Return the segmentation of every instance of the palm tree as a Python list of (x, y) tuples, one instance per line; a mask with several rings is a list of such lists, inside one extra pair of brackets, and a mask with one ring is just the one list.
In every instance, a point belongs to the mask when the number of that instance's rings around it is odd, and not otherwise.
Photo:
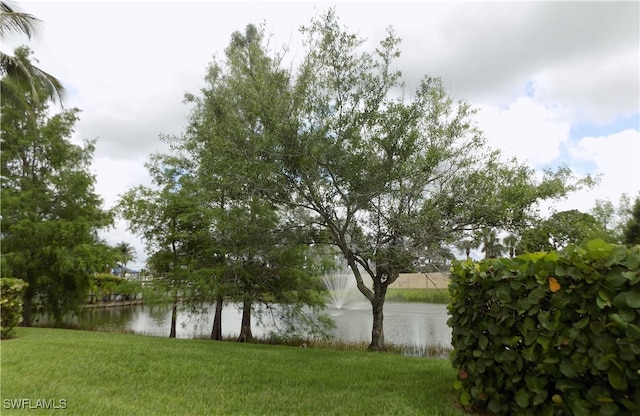
[(126, 242), (119, 242), (115, 247), (118, 258), (121, 262), (122, 269), (121, 274), (124, 278), (127, 263), (135, 258), (136, 251), (134, 247), (130, 244)]
[(470, 239), (464, 238), (466, 239), (461, 240), (457, 243), (456, 244), (456, 248), (461, 251), (465, 252), (466, 258), (470, 258), (470, 251), (479, 247), (479, 242), (475, 239)]
[[(62, 104), (66, 91), (58, 79), (32, 64), (28, 58), (30, 50), (22, 48), (27, 52), (13, 56), (0, 52), (1, 93), (4, 100), (11, 101), (17, 105), (28, 108), (20, 91), (29, 91), (31, 98), (34, 102), (39, 102), (39, 91), (43, 89), (47, 92), (47, 97)], [(32, 15), (22, 12), (7, 2), (0, 2), (0, 39), (5, 39), (8, 34), (24, 34), (30, 39), (37, 31), (39, 20)]]
[(484, 228), (476, 233), (476, 242), (482, 245), (482, 249), (485, 254), (485, 258), (495, 258), (500, 256), (504, 248), (500, 243), (495, 230), (488, 228)]
[(505, 251), (509, 251), (509, 257), (512, 258), (515, 256), (516, 249), (518, 242), (518, 238), (515, 234), (510, 234), (505, 237), (504, 237), (502, 241), (504, 246)]

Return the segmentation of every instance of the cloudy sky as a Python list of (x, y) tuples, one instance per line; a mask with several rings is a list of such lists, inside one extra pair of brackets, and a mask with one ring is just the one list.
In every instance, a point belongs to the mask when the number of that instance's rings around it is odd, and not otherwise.
[[(334, 5), (342, 23), (375, 45), (390, 25), (402, 39), (402, 55), (398, 63), (408, 87), (415, 86), (424, 75), (441, 77), (453, 97), (466, 100), (478, 109), (476, 119), (492, 147), (502, 149), (505, 155), (517, 157), (537, 170), (566, 164), (579, 175), (601, 175), (600, 185), (587, 192), (579, 192), (554, 208), (590, 211), (596, 199), (608, 199), (616, 204), (623, 192), (632, 197), (640, 193), (640, 88), (639, 84), (640, 2), (345, 2), (323, 3), (308, 2), (128, 1), (21, 1), (14, 4), (43, 21), (37, 39), (8, 38), (1, 48), (7, 53), (16, 45), (27, 44), (33, 49), (41, 67), (61, 79), (71, 95), (65, 105), (83, 110), (73, 140), (98, 139), (93, 168), (97, 178), (96, 188), (108, 208), (129, 188), (150, 182), (143, 164), (151, 153), (167, 150), (159, 135), (179, 134), (183, 130), (189, 109), (183, 102), (184, 93), (197, 92), (203, 85), (204, 71), (215, 55), (220, 59), (233, 31), (242, 30), (249, 23), (264, 23), (272, 46), (288, 45), (291, 62), (302, 56), (298, 28)], [(111, 244), (127, 240), (137, 248), (138, 258), (133, 267), (144, 266), (144, 244), (120, 222), (103, 237)]]

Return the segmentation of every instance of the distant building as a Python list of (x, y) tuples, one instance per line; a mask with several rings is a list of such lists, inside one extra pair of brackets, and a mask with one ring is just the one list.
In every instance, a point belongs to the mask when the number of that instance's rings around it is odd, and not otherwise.
[[(111, 274), (118, 276), (122, 276), (127, 279), (130, 280), (139, 280), (140, 278), (140, 272), (137, 270), (132, 269), (125, 267), (127, 266), (121, 266), (119, 265), (114, 268), (111, 269)], [(123, 273), (124, 270), (124, 275)]]

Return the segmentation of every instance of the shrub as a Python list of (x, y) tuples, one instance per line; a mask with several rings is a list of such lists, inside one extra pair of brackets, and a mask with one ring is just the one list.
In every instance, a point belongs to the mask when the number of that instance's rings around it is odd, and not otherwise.
[(452, 328), (453, 364), (458, 371), (458, 379), (454, 387), (460, 391), (459, 400), (463, 406), (500, 415), (592, 415), (639, 414), (640, 406), (640, 245), (633, 250), (594, 239), (583, 246), (570, 246), (562, 254), (555, 252), (526, 254), (513, 259), (491, 259), (476, 263), (469, 260), (453, 265), (449, 324)]
[(91, 282), (92, 292), (89, 297), (92, 299), (96, 299), (103, 302), (108, 302), (120, 296), (124, 299), (127, 300), (134, 298), (142, 291), (142, 286), (140, 282), (130, 281), (122, 277), (106, 273), (101, 273), (91, 276)]
[(14, 329), (22, 320), (23, 295), (28, 284), (21, 279), (11, 278), (0, 278), (0, 319), (1, 317), (0, 338), (4, 339), (13, 337)]

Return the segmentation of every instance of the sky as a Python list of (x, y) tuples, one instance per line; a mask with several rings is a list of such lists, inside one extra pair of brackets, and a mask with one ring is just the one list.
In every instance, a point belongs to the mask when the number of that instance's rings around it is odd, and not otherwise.
[[(552, 207), (556, 210), (577, 209), (587, 213), (599, 198), (617, 204), (622, 193), (634, 198), (640, 191), (640, 2), (520, 2), (434, 1), (400, 2), (221, 1), (23, 1), (11, 3), (42, 20), (38, 36), (31, 39), (15, 36), (3, 40), (2, 50), (9, 54), (15, 46), (26, 44), (32, 49), (40, 67), (61, 80), (69, 93), (64, 107), (82, 110), (72, 141), (79, 143), (88, 138), (97, 140), (91, 173), (96, 175), (96, 190), (110, 209), (130, 187), (152, 184), (144, 166), (151, 153), (168, 151), (162, 135), (179, 135), (185, 127), (190, 108), (183, 101), (185, 93), (197, 93), (203, 87), (206, 68), (214, 58), (221, 59), (233, 31), (242, 31), (248, 23), (264, 24), (272, 48), (288, 47), (287, 62), (299, 61), (303, 53), (298, 29), (333, 6), (343, 25), (367, 39), (366, 46), (374, 48), (390, 25), (402, 40), (402, 54), (397, 64), (409, 89), (416, 86), (424, 76), (440, 77), (452, 97), (465, 100), (478, 110), (474, 118), (492, 148), (501, 149), (506, 158), (514, 156), (537, 171), (567, 165), (578, 177), (590, 174), (601, 178), (597, 187), (572, 194)], [(128, 267), (143, 268), (146, 257), (143, 241), (126, 230), (126, 223), (118, 219), (114, 227), (100, 235), (110, 244), (126, 241), (134, 246), (138, 256)]]

